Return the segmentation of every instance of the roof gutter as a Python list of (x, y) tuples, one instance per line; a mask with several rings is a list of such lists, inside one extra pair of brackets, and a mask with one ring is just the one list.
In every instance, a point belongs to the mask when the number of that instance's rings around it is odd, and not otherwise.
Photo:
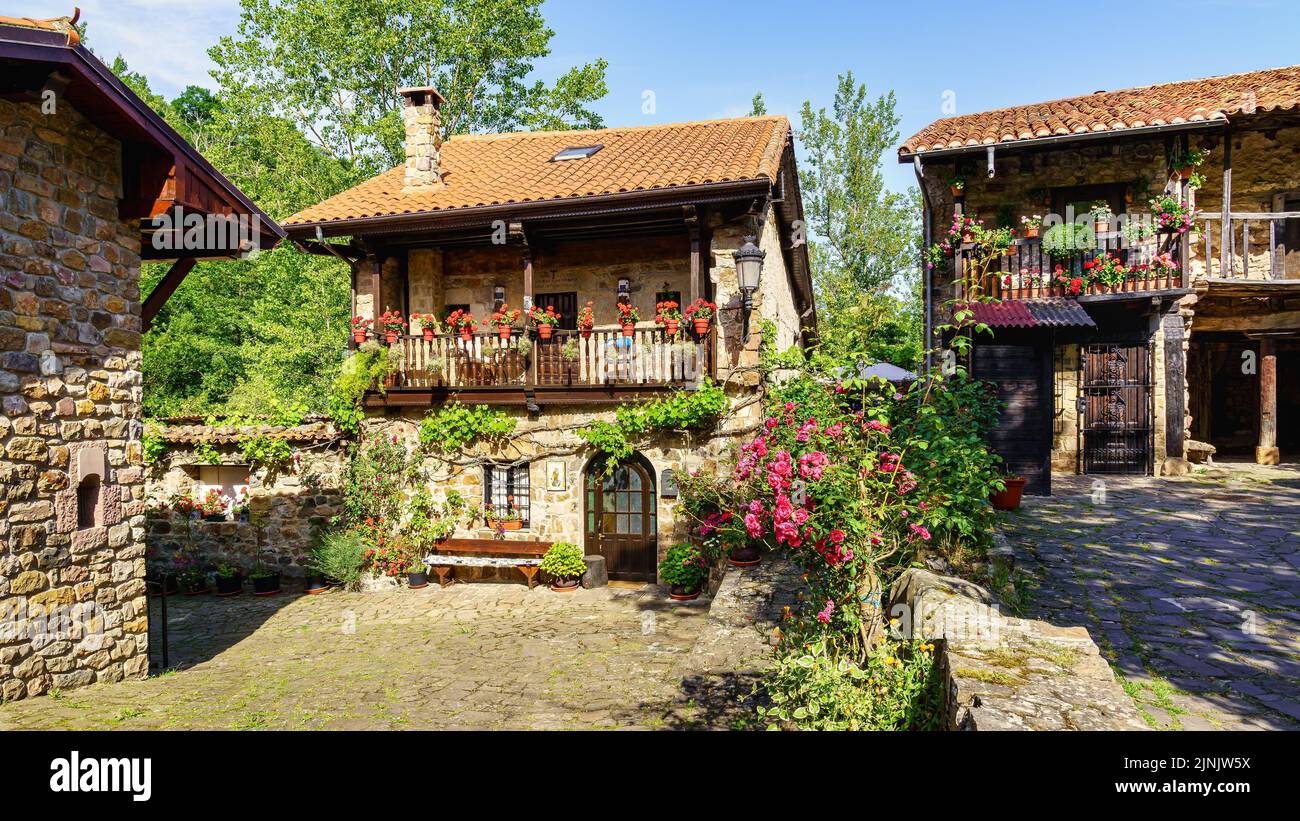
[(661, 209), (683, 204), (740, 199), (770, 193), (773, 183), (765, 177), (757, 179), (690, 185), (651, 191), (623, 192), (582, 197), (472, 207), (286, 225), (285, 229), (290, 237), (315, 237), (319, 230), (323, 236), (334, 236), (382, 232), (393, 233), (414, 232), (433, 227), (467, 227), (489, 223), (504, 216), (544, 220), (587, 216), (596, 214)]
[(1229, 122), (1225, 115), (1221, 114), (1203, 121), (1148, 126), (1047, 136), (1023, 140), (1006, 140), (988, 143), (982, 143), (918, 152), (899, 152), (899, 164), (910, 163), (917, 157), (928, 159), (987, 151), (992, 146), (1001, 150), (1028, 149), (1065, 142), (1150, 135), (1193, 130), (1225, 128)]

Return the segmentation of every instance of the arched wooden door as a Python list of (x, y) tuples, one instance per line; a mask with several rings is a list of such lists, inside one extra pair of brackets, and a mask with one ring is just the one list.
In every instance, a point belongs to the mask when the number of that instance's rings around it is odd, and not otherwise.
[(610, 473), (606, 474), (606, 461), (596, 458), (587, 466), (585, 478), (586, 528), (586, 554), (604, 556), (609, 577), (614, 580), (652, 582), (656, 580), (657, 546), (656, 500), (653, 471), (642, 458), (634, 457), (620, 464)]

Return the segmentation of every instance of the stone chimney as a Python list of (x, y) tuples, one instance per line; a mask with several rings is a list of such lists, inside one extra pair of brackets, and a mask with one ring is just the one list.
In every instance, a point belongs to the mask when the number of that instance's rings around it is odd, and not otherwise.
[(414, 87), (398, 89), (404, 100), (403, 114), (405, 133), (405, 148), (406, 160), (403, 193), (413, 193), (435, 191), (442, 187), (440, 160), (441, 136), (440, 106), (446, 101), (433, 87)]

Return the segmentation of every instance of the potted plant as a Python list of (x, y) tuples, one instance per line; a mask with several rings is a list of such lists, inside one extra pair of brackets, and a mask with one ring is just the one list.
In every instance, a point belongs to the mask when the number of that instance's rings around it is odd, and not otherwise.
[(1000, 480), (1004, 488), (991, 494), (990, 500), (994, 508), (1000, 510), (1014, 510), (1019, 508), (1026, 480), (1014, 474), (1008, 474)]
[(447, 319), (447, 324), (449, 328), (457, 331), (464, 342), (469, 342), (473, 334), (477, 327), (477, 322), (471, 313), (462, 309), (458, 309), (450, 314)]
[(492, 505), (486, 505), (484, 511), (488, 526), (495, 530), (513, 531), (522, 529), (522, 518), (519, 506), (515, 502), (513, 496), (508, 496), (505, 510), (499, 510)]
[(176, 574), (182, 591), (188, 596), (200, 595), (209, 592), (209, 584), (207, 575), (198, 559), (178, 552), (175, 558)]
[(1062, 223), (1051, 226), (1043, 235), (1041, 249), (1055, 260), (1069, 260), (1081, 251), (1093, 247), (1095, 240), (1087, 225), (1076, 223)]
[(1110, 223), (1113, 213), (1108, 203), (1103, 200), (1093, 201), (1089, 211), (1089, 215), (1093, 222), (1094, 226), (1094, 230), (1096, 234), (1104, 234), (1109, 232), (1110, 228)]
[(355, 344), (363, 344), (366, 340), (368, 330), (372, 323), (370, 319), (365, 318), (361, 316), (354, 316), (351, 321), (352, 332)]
[(672, 300), (667, 300), (656, 303), (655, 323), (663, 326), (665, 335), (672, 337), (677, 334), (679, 324), (682, 318), (679, 303)]
[(550, 339), (554, 330), (561, 318), (551, 305), (543, 309), (537, 305), (529, 309), (528, 318), (535, 328), (540, 339), (545, 341)]
[(232, 501), (218, 489), (212, 488), (205, 493), (198, 505), (199, 514), (206, 521), (213, 522), (226, 521), (227, 513)]
[(1200, 167), (1208, 157), (1208, 152), (1200, 149), (1191, 149), (1185, 152), (1181, 152), (1173, 159), (1173, 165), (1180, 178), (1184, 180), (1190, 180), (1196, 169)]
[(378, 322), (379, 326), (383, 328), (387, 344), (392, 345), (397, 344), (403, 331), (407, 325), (406, 320), (402, 318), (401, 314), (394, 310), (389, 310), (380, 316)]
[(510, 309), (504, 304), (489, 317), (489, 324), (495, 327), (501, 340), (509, 340), (513, 330), (513, 325), (520, 317), (521, 311), (517, 309)]
[(965, 182), (964, 177), (958, 174), (954, 174), (949, 179), (950, 189), (954, 199), (962, 197), (964, 193)]
[(257, 564), (249, 574), (249, 578), (252, 582), (255, 596), (269, 596), (280, 592), (280, 581), (281, 575), (279, 571), (267, 568), (259, 560)]
[(242, 594), (242, 572), (236, 566), (223, 564), (218, 566), (215, 577), (217, 590), (216, 595), (220, 597), (229, 597)]
[(679, 543), (670, 547), (658, 568), (661, 582), (670, 586), (669, 595), (673, 600), (686, 601), (696, 599), (709, 578), (709, 566), (707, 560), (699, 548), (694, 545), (686, 543)]
[(407, 571), (408, 587), (413, 590), (422, 589), (428, 586), (427, 568), (423, 557), (412, 553)]
[(1195, 225), (1196, 215), (1196, 210), (1191, 204), (1172, 195), (1168, 194), (1149, 200), (1157, 232), (1184, 234)]
[(636, 323), (640, 320), (639, 313), (635, 307), (629, 302), (618, 302), (616, 305), (618, 313), (617, 323), (622, 327), (624, 337), (631, 339), (634, 335)]
[(1022, 215), (1020, 219), (1024, 233), (1025, 239), (1034, 239), (1039, 237), (1043, 218), (1038, 213), (1031, 216), (1027, 215)]
[(591, 336), (594, 326), (594, 309), (593, 302), (589, 300), (583, 308), (579, 311), (577, 319), (577, 325), (584, 339)]
[(571, 543), (563, 542), (556, 542), (547, 551), (540, 563), (540, 569), (552, 578), (551, 589), (556, 592), (572, 592), (578, 589), (582, 576), (587, 572), (582, 549)]
[(1089, 280), (1112, 288), (1122, 284), (1129, 278), (1131, 271), (1122, 264), (1119, 257), (1108, 251), (1084, 264), (1084, 271), (1088, 276)]
[(417, 313), (410, 315), (409, 320), (412, 326), (419, 323), (423, 340), (427, 342), (434, 341), (435, 334), (439, 331), (437, 317), (430, 313)]
[(239, 522), (249, 522), (249, 511), (248, 492), (247, 488), (241, 488), (237, 496), (232, 504), (231, 511)]
[(568, 339), (561, 348), (561, 355), (567, 362), (572, 363), (576, 361), (580, 358), (580, 348), (576, 339)]
[(708, 333), (710, 324), (718, 309), (717, 305), (702, 298), (697, 298), (695, 302), (684, 311), (684, 319), (692, 324), (697, 335), (702, 337)]
[(316, 566), (310, 557), (306, 555), (298, 555), (297, 560), (298, 565), (303, 567), (305, 572), (303, 586), (304, 592), (309, 595), (317, 595), (326, 591), (329, 585), (325, 575)]

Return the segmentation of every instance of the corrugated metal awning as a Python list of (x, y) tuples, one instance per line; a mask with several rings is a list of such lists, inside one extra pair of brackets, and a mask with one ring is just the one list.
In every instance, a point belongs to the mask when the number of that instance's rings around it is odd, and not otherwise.
[(965, 306), (972, 311), (974, 321), (991, 327), (1012, 328), (1096, 327), (1095, 322), (1077, 302), (1060, 298), (980, 303), (970, 303)]

